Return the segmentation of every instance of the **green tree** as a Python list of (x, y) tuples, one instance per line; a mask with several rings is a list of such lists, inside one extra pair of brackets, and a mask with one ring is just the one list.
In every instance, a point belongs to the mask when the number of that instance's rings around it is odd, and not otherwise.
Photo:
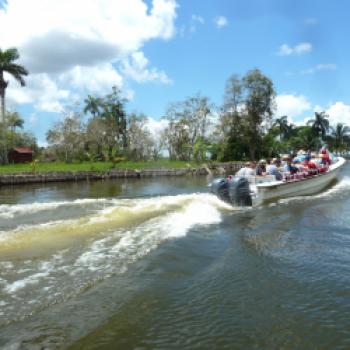
[(342, 153), (346, 151), (348, 147), (349, 137), (350, 131), (350, 127), (345, 125), (342, 123), (337, 123), (334, 127), (330, 127), (331, 129), (331, 134), (329, 140), (330, 145), (334, 151), (338, 153)]
[(5, 72), (11, 75), (16, 80), (20, 83), (21, 86), (25, 86), (25, 81), (23, 77), (28, 75), (28, 71), (22, 66), (15, 63), (15, 61), (19, 59), (19, 54), (17, 48), (12, 48), (5, 50), (0, 50), (0, 88), (1, 110), (2, 131), (3, 151), (2, 163), (8, 163), (7, 151), (6, 140), (6, 132), (5, 109), (5, 93), (8, 86), (8, 81), (5, 81), (4, 74)]
[(170, 157), (173, 159), (190, 160), (194, 155), (194, 151), (196, 143), (200, 139), (202, 140), (206, 138), (208, 124), (208, 117), (213, 107), (209, 102), (208, 98), (198, 94), (187, 98), (183, 101), (172, 103), (168, 108), (164, 117), (168, 122), (168, 126), (165, 131), (164, 134)]
[(78, 113), (72, 113), (66, 110), (65, 115), (63, 120), (58, 122), (54, 125), (52, 129), (48, 130), (46, 137), (47, 141), (55, 151), (56, 155), (60, 158), (65, 160), (66, 162), (70, 162), (77, 158), (81, 158), (84, 153), (85, 135), (85, 130), (84, 126), (82, 122), (82, 116)]
[(288, 123), (288, 117), (286, 116), (282, 116), (279, 118), (275, 119), (274, 124), (273, 122), (273, 127), (278, 127), (279, 132), (280, 140), (284, 140), (289, 138), (291, 136), (292, 130), (293, 129), (291, 124)]
[(256, 156), (256, 151), (265, 130), (271, 121), (275, 106), (275, 93), (272, 81), (264, 75), (257, 68), (248, 72), (244, 77), (242, 82), (244, 95), (244, 107), (245, 129), (245, 136), (249, 146), (250, 159), (254, 160)]
[(327, 132), (328, 132), (330, 126), (329, 124), (328, 115), (326, 115), (324, 111), (320, 112), (315, 112), (315, 116), (314, 119), (310, 119), (306, 124), (311, 125), (312, 129), (319, 138), (320, 136), (322, 140), (324, 140)]
[(18, 128), (23, 129), (24, 121), (24, 119), (20, 117), (19, 113), (15, 111), (16, 112), (8, 112), (6, 115), (6, 122), (7, 126), (9, 126), (11, 131), (14, 132), (16, 132), (16, 128)]
[[(128, 145), (127, 140), (127, 116), (125, 110), (125, 104), (127, 100), (121, 97), (121, 91), (117, 87), (113, 86), (112, 93), (107, 95), (103, 100), (103, 111), (101, 115), (107, 122), (109, 126), (109, 135), (118, 145), (122, 150), (124, 156), (127, 152)], [(110, 157), (111, 155), (112, 149), (110, 144), (108, 153)]]
[(216, 129), (217, 134), (222, 136), (221, 147), (216, 147), (216, 149), (218, 160), (228, 161), (234, 159), (242, 159), (243, 156), (248, 153), (247, 143), (244, 137), (244, 118), (242, 113), (242, 109), (244, 105), (243, 94), (243, 87), (242, 82), (238, 75), (231, 75), (226, 83), (224, 99), (224, 103), (220, 114), (219, 123)]
[(128, 128), (129, 146), (129, 157), (134, 160), (149, 160), (153, 156), (154, 152), (154, 142), (147, 127), (147, 117), (144, 115), (140, 115), (132, 114), (130, 117), (129, 130)]
[(104, 159), (103, 150), (105, 145), (107, 145), (106, 135), (108, 134), (108, 126), (105, 119), (98, 117), (93, 117), (88, 120), (86, 128), (85, 150), (88, 151), (90, 159), (100, 159), (98, 160)]
[(103, 106), (103, 101), (101, 98), (90, 96), (92, 95), (88, 95), (88, 97), (84, 100), (85, 106), (83, 112), (84, 110), (84, 114), (91, 113), (92, 116), (95, 117), (100, 116)]
[(303, 125), (305, 126), (298, 126), (295, 130), (295, 135), (290, 139), (290, 143), (291, 147), (294, 152), (297, 150), (301, 149), (308, 150), (317, 149), (319, 146), (319, 141), (317, 136), (311, 126), (307, 125)]

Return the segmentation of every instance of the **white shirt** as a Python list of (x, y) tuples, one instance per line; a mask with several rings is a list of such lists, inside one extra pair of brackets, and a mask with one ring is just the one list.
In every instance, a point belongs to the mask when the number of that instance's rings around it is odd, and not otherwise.
[(248, 176), (255, 175), (255, 170), (249, 167), (244, 167), (240, 169), (235, 175), (240, 176)]

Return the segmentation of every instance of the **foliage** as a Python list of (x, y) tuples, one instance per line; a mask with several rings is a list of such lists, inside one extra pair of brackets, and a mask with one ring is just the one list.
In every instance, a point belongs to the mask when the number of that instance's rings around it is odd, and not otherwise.
[(83, 130), (82, 117), (80, 114), (73, 111), (67, 110), (63, 120), (55, 123), (54, 127), (47, 132), (47, 140), (50, 145), (54, 150), (58, 158), (59, 159), (63, 159), (67, 162), (72, 162), (74, 159), (81, 158), (82, 154), (84, 154), (84, 135)]
[(261, 145), (263, 137), (271, 121), (273, 113), (275, 107), (274, 102), (275, 93), (272, 81), (261, 73), (258, 69), (251, 70), (241, 79), (236, 75), (231, 76), (226, 85), (224, 103), (217, 132), (222, 135), (224, 143), (224, 149), (222, 153), (223, 160), (231, 159), (248, 158), (254, 159), (258, 155), (257, 151)]
[(350, 127), (345, 125), (342, 123), (337, 123), (334, 127), (330, 127), (331, 131), (331, 133), (326, 139), (329, 144), (330, 147), (337, 153), (341, 154), (346, 153), (347, 150), (349, 150), (350, 144)]
[[(292, 153), (300, 149), (317, 150), (325, 140), (335, 152), (342, 154), (349, 152), (350, 146), (350, 128), (344, 124), (330, 125), (328, 115), (324, 112), (318, 112), (304, 125), (296, 126), (290, 123), (286, 115), (274, 117), (275, 105), (275, 93), (273, 82), (258, 69), (249, 70), (243, 77), (232, 74), (226, 82), (223, 106), (216, 107), (210, 102), (209, 98), (198, 93), (169, 105), (163, 118), (167, 126), (161, 131), (152, 130), (147, 116), (142, 113), (126, 113), (126, 101), (118, 87), (112, 87), (112, 91), (104, 96), (89, 95), (83, 100), (84, 105), (78, 108), (67, 107), (59, 121), (47, 131), (48, 148), (39, 149), (35, 137), (30, 133), (23, 131), (24, 120), (17, 111), (5, 111), (5, 93), (8, 83), (4, 78), (4, 72), (10, 73), (23, 87), (25, 83), (24, 78), (28, 73), (25, 68), (15, 63), (19, 56), (17, 49), (9, 49), (4, 51), (0, 50), (0, 89), (1, 105), (0, 136), (1, 159), (4, 164), (7, 160), (7, 149), (14, 147), (29, 147), (35, 150), (36, 157), (40, 156), (40, 163), (31, 166), (40, 172), (58, 166), (61, 171), (66, 168), (60, 163), (46, 163), (45, 161), (65, 161), (69, 169), (106, 170), (112, 167), (121, 167), (142, 168), (155, 165), (165, 164), (161, 157), (166, 151), (172, 162), (167, 165), (171, 167), (178, 162), (183, 165), (192, 162), (206, 162), (208, 158), (212, 160), (227, 161), (274, 157), (284, 153)], [(88, 115), (84, 121), (83, 115)]]
[(326, 134), (328, 131), (330, 126), (329, 124), (328, 115), (325, 114), (325, 112), (315, 112), (315, 118), (308, 121), (308, 125), (311, 125), (313, 131), (319, 138), (320, 136), (323, 141), (325, 138)]
[(10, 48), (4, 51), (0, 49), (0, 86), (1, 118), (2, 126), (1, 124), (2, 154), (2, 163), (8, 163), (7, 150), (7, 130), (6, 119), (5, 96), (6, 89), (8, 86), (8, 81), (5, 81), (4, 76), (5, 72), (11, 75), (15, 80), (19, 82), (21, 86), (25, 86), (25, 81), (23, 77), (28, 75), (28, 71), (22, 66), (15, 63), (19, 58), (19, 54), (17, 48)]
[(130, 159), (135, 161), (146, 160), (152, 158), (154, 142), (147, 127), (147, 118), (145, 115), (141, 115), (131, 114), (129, 121), (129, 128), (128, 132), (129, 140), (129, 147), (128, 154)]
[(208, 116), (211, 112), (213, 108), (207, 97), (196, 94), (198, 95), (191, 96), (182, 101), (171, 104), (167, 110), (164, 118), (168, 121), (168, 126), (163, 135), (164, 139), (164, 143), (167, 147), (170, 159), (189, 160), (193, 159), (195, 157), (194, 153), (196, 148), (196, 156), (199, 155), (198, 150), (199, 144), (204, 144), (207, 135), (208, 121)]

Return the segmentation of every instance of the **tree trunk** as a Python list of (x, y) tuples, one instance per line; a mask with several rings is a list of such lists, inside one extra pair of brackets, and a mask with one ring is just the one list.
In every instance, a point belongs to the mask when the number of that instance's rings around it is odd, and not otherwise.
[(253, 161), (255, 161), (255, 155), (256, 149), (256, 145), (250, 144), (249, 147), (250, 159)]
[(7, 82), (5, 81), (4, 80), (2, 76), (0, 76), (0, 87), (1, 107), (1, 119), (2, 123), (1, 136), (2, 144), (3, 142), (2, 149), (2, 164), (8, 164), (7, 146), (6, 133), (6, 129), (5, 108), (5, 90), (7, 86)]

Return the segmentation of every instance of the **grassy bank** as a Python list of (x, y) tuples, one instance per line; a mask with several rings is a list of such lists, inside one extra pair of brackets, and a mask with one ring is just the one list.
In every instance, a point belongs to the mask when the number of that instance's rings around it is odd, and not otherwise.
[(141, 162), (124, 161), (114, 164), (111, 162), (83, 162), (75, 163), (53, 162), (48, 163), (38, 162), (35, 163), (0, 165), (0, 174), (10, 173), (31, 172), (50, 172), (69, 171), (73, 172), (82, 171), (94, 171), (103, 172), (111, 170), (112, 168), (123, 169), (153, 169), (160, 168), (177, 169), (189, 167), (198, 167), (199, 164), (192, 162), (163, 160)]

